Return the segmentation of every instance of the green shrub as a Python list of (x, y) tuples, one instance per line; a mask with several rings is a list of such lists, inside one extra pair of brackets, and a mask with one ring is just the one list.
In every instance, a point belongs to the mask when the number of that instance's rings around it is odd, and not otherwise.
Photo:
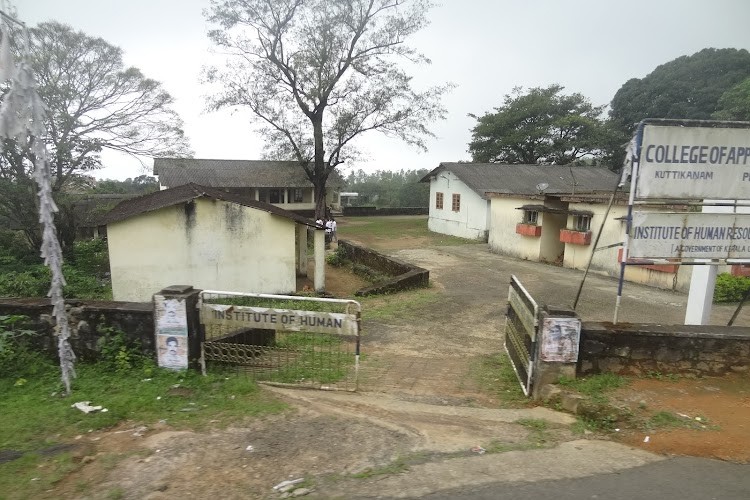
[(100, 239), (81, 240), (75, 242), (73, 252), (73, 258), (71, 263), (78, 271), (102, 278), (109, 272), (108, 246), (105, 240)]
[(330, 265), (336, 267), (341, 267), (349, 262), (347, 254), (343, 247), (339, 246), (335, 251), (326, 256), (326, 262)]
[[(0, 274), (0, 296), (11, 297), (46, 297), (49, 291), (51, 280), (51, 273), (45, 265), (32, 265), (17, 271), (8, 271)], [(71, 265), (63, 264), (63, 273), (67, 284), (64, 290), (65, 298), (71, 298), (105, 300), (111, 299), (112, 294), (110, 281), (82, 271)]]
[(99, 362), (116, 372), (123, 372), (138, 368), (147, 368), (151, 361), (149, 357), (143, 356), (139, 341), (129, 341), (121, 330), (117, 330), (111, 327), (100, 329), (103, 334), (99, 339), (100, 353)]
[(19, 380), (45, 370), (52, 365), (52, 361), (30, 345), (33, 337), (41, 334), (34, 331), (23, 328), (23, 322), (29, 318), (19, 315), (0, 315), (0, 377), (13, 377)]
[(728, 273), (722, 273), (717, 276), (713, 302), (737, 302), (741, 300), (745, 294), (750, 288), (750, 277), (734, 276)]

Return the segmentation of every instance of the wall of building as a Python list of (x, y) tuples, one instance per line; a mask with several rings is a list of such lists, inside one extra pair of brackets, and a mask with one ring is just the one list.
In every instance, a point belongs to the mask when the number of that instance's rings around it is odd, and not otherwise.
[[(468, 187), (450, 171), (442, 171), (430, 183), (430, 197), (428, 229), (434, 232), (470, 239), (486, 240), (488, 228), (487, 209), (488, 201), (482, 198), (474, 191)], [(460, 209), (457, 213), (452, 210), (452, 194), (460, 194)], [(436, 192), (443, 192), (443, 209), (436, 209)]]
[(135, 301), (149, 301), (154, 291), (173, 284), (189, 284), (202, 289), (266, 293), (292, 293), (296, 286), (295, 261), (295, 222), (259, 210), (221, 201), (200, 198), (191, 202), (143, 214), (107, 226), (113, 296), (116, 300)]
[[(490, 250), (496, 253), (512, 256), (528, 260), (539, 261), (541, 237), (524, 236), (516, 233), (516, 225), (523, 221), (523, 211), (516, 209), (529, 202), (525, 199), (498, 197), (492, 197), (490, 201), (490, 228), (488, 241)], [(539, 224), (543, 219), (543, 214), (539, 214)]]

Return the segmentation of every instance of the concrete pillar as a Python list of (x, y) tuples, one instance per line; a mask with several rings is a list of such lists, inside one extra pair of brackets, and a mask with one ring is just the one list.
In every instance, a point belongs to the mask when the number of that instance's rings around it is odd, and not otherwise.
[(325, 233), (324, 229), (316, 229), (314, 237), (314, 260), (315, 264), (314, 275), (314, 287), (316, 292), (321, 292), (325, 290)]
[(713, 265), (694, 265), (692, 271), (686, 313), (684, 323), (687, 325), (705, 325), (709, 323), (712, 310), (713, 297), (717, 273), (717, 266)]
[(297, 233), (297, 237), (296, 241), (297, 245), (297, 274), (300, 276), (307, 276), (308, 261), (307, 256), (307, 242), (308, 226), (301, 224), (297, 224), (296, 227)]
[[(685, 325), (704, 325), (710, 322), (717, 270), (716, 265), (694, 265), (692, 271), (685, 320)], [(735, 207), (731, 206), (709, 206), (702, 206), (702, 213), (731, 213), (735, 211)], [(712, 202), (719, 202), (722, 200), (703, 200), (707, 203)], [(710, 260), (702, 260), (706, 262), (710, 262)]]
[(199, 316), (196, 307), (199, 291), (188, 285), (172, 285), (153, 295), (155, 342), (158, 366), (176, 370), (181, 370), (189, 367), (199, 369), (200, 345), (202, 340)]
[(541, 313), (537, 342), (537, 346), (532, 375), (532, 398), (536, 400), (540, 399), (542, 389), (545, 385), (557, 383), (560, 377), (575, 378), (579, 350), (581, 326), (581, 320), (573, 310), (566, 307), (545, 306)]

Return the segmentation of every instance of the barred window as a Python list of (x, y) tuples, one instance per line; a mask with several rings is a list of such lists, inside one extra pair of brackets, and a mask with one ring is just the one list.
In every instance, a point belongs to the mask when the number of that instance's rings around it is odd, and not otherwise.
[(524, 210), (523, 219), (523, 224), (537, 225), (538, 223), (538, 211), (534, 210)]
[(457, 212), (461, 211), (460, 210), (460, 194), (453, 194), (452, 197), (452, 211)]
[(441, 192), (436, 192), (436, 196), (435, 207), (437, 209), (443, 209), (443, 193)]
[(591, 217), (590, 215), (574, 215), (574, 225), (573, 229), (576, 231), (585, 232), (590, 231)]

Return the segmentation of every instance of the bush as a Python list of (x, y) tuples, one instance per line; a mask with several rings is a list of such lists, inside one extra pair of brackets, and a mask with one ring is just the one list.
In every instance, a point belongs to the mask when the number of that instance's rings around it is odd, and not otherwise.
[[(11, 297), (46, 297), (50, 288), (51, 274), (48, 268), (43, 265), (28, 266), (23, 270), (0, 273), (0, 296)], [(108, 279), (104, 279), (82, 272), (70, 265), (64, 264), (63, 273), (67, 284), (64, 289), (65, 298), (71, 298), (101, 300), (111, 300), (111, 285)]]
[(340, 267), (348, 263), (347, 253), (341, 245), (335, 251), (326, 256), (326, 262), (330, 265), (336, 267)]
[(717, 276), (713, 302), (739, 302), (750, 288), (750, 277), (734, 276), (728, 273), (722, 273)]
[(73, 250), (73, 256), (71, 264), (75, 266), (78, 271), (92, 275), (99, 278), (106, 276), (109, 272), (108, 246), (104, 239), (95, 239), (76, 241)]
[(52, 366), (52, 360), (45, 357), (39, 350), (32, 347), (32, 338), (40, 334), (34, 331), (22, 328), (22, 324), (28, 318), (18, 315), (0, 315), (0, 377), (14, 377), (20, 380), (26, 376), (30, 376), (43, 371)]

